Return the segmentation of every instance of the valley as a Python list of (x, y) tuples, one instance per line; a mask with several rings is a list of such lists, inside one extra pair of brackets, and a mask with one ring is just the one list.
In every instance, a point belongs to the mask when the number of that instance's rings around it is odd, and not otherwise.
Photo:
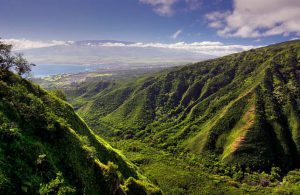
[(297, 164), (299, 159), (297, 135), (299, 130), (297, 124), (298, 93), (299, 41), (294, 41), (249, 51), (182, 67), (167, 69), (160, 73), (150, 73), (146, 75), (111, 81), (86, 82), (78, 85), (86, 90), (79, 90), (72, 87), (65, 91), (71, 103), (77, 111), (87, 122), (97, 134), (102, 136), (123, 153), (153, 182), (157, 185), (167, 194), (214, 194), (213, 189), (218, 188), (217, 194), (246, 194), (295, 193), (299, 190), (297, 182), (289, 182), (299, 173)]
[(300, 195), (300, 0), (85, 0), (0, 0), (0, 195), (208, 195)]
[[(125, 137), (136, 138), (154, 144), (164, 149), (174, 148), (180, 151), (186, 151), (198, 154), (209, 152), (215, 153), (227, 163), (236, 163), (242, 166), (250, 166), (254, 169), (263, 169), (275, 165), (287, 170), (295, 166), (300, 158), (296, 148), (299, 144), (293, 133), (299, 131), (292, 128), (293, 124), (288, 124), (290, 112), (298, 112), (290, 109), (297, 108), (297, 94), (298, 72), (297, 68), (298, 42), (290, 42), (228, 56), (214, 60), (197, 63), (164, 73), (118, 83), (103, 89), (94, 95), (90, 95), (85, 98), (83, 94), (72, 102), (78, 108), (78, 112), (94, 129), (113, 127), (115, 131)], [(252, 124), (241, 125), (249, 113), (252, 112)], [(245, 156), (245, 151), (250, 151), (260, 155), (255, 158)], [(238, 143), (239, 147), (232, 150), (232, 146), (239, 137), (245, 137)], [(289, 98), (281, 99), (284, 89), (285, 96), (290, 93)], [(262, 136), (270, 138), (269, 140), (259, 138)], [(278, 143), (274, 148), (270, 143)], [(292, 88), (283, 88), (287, 85)], [(284, 157), (279, 160), (278, 156)]]

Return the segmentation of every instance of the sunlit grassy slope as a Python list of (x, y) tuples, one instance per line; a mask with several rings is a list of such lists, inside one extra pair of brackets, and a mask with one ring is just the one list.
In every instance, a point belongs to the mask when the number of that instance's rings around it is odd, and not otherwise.
[(199, 154), (210, 152), (216, 154), (222, 162), (233, 164), (237, 164), (243, 167), (250, 167), (254, 169), (269, 169), (273, 166), (280, 166), (284, 171), (299, 165), (300, 141), (300, 131), (299, 126), (300, 118), (300, 41), (290, 41), (223, 57), (193, 64), (161, 73), (133, 80), (118, 82), (114, 85), (110, 85), (93, 95), (79, 97), (76, 102), (79, 108), (78, 113), (82, 116), (94, 127), (101, 130), (103, 134), (115, 135), (127, 138), (139, 139), (164, 149), (188, 152)]
[(137, 168), (122, 155), (101, 138), (93, 133), (79, 116), (75, 113), (70, 105), (62, 100), (28, 81), (8, 71), (0, 71), (0, 183), (0, 194), (58, 194), (70, 193), (85, 194), (161, 194), (160, 190), (148, 182), (147, 179), (137, 172)]

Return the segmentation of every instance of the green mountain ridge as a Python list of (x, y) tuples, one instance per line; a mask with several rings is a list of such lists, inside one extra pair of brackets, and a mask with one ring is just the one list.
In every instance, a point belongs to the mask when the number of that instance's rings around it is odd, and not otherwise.
[(220, 161), (230, 164), (236, 164), (242, 167), (249, 167), (255, 170), (269, 170), (273, 166), (278, 166), (287, 171), (299, 166), (300, 146), (300, 73), (300, 41), (291, 41), (227, 56), (212, 60), (201, 62), (153, 75), (116, 83), (102, 88), (95, 93), (91, 93), (91, 89), (86, 91), (72, 102), (78, 108), (78, 113), (95, 129), (104, 134), (119, 136), (128, 139), (132, 138), (142, 140), (158, 147), (173, 151), (182, 151), (197, 154), (213, 153), (217, 155)]
[(160, 190), (152, 184), (143, 176), (138, 172), (137, 167), (128, 160), (99, 136), (94, 134), (80, 117), (74, 112), (72, 107), (67, 103), (36, 85), (8, 71), (0, 69), (0, 177), (0, 194), (64, 194), (68, 193), (87, 194), (161, 194)]

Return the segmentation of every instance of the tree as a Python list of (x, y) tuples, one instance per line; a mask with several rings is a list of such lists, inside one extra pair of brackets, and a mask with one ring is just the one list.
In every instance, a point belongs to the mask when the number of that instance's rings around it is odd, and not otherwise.
[(32, 66), (35, 66), (35, 64), (28, 63), (28, 61), (22, 56), (24, 55), (20, 53), (16, 54), (13, 54), (11, 53), (12, 45), (9, 45), (4, 43), (0, 41), (0, 69), (8, 71), (9, 70), (14, 70), (20, 75), (26, 74), (30, 72)]

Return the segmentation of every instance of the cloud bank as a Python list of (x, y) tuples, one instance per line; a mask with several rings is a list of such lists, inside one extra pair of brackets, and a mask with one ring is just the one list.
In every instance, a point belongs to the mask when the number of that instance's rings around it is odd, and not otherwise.
[(276, 35), (280, 35), (287, 36), (291, 34), (300, 35), (300, 1), (298, 0), (234, 0), (234, 8), (232, 12), (228, 11), (224, 12), (213, 12), (206, 15), (206, 20), (207, 18), (210, 27), (217, 29), (217, 35), (224, 37), (256, 38)]
[(27, 49), (40, 48), (53, 46), (58, 45), (66, 45), (72, 43), (72, 41), (59, 41), (55, 40), (49, 41), (33, 41), (26, 39), (2, 39), (1, 41), (5, 42), (4, 43), (13, 45), (13, 50), (22, 50)]
[[(179, 50), (183, 50), (187, 52), (194, 53), (205, 54), (217, 56), (221, 56), (233, 53), (249, 50), (253, 48), (259, 47), (260, 46), (246, 45), (237, 45), (235, 44), (227, 45), (220, 42), (205, 41), (201, 42), (185, 43), (187, 42), (165, 43), (143, 43), (141, 42), (133, 43), (111, 42), (104, 42), (98, 43), (89, 42), (84, 46), (93, 47), (97, 47), (106, 48), (104, 47), (112, 48), (116, 47), (121, 48), (153, 48), (162, 49)], [(54, 46), (66, 46), (76, 44), (76, 42), (72, 41), (44, 41), (46, 42), (40, 41), (35, 41), (24, 39), (3, 39), (2, 41), (13, 45), (13, 50), (23, 50), (40, 48), (44, 48)]]
[(257, 47), (259, 46), (245, 45), (224, 45), (224, 44), (220, 42), (215, 42), (206, 41), (202, 42), (196, 42), (190, 43), (180, 42), (168, 44), (162, 43), (142, 43), (126, 44), (128, 45), (121, 43), (104, 43), (97, 46), (108, 47), (127, 47), (148, 48), (156, 48), (167, 49), (184, 50), (189, 52), (205, 54), (217, 56), (221, 56), (233, 53), (235, 53), (252, 49)]

